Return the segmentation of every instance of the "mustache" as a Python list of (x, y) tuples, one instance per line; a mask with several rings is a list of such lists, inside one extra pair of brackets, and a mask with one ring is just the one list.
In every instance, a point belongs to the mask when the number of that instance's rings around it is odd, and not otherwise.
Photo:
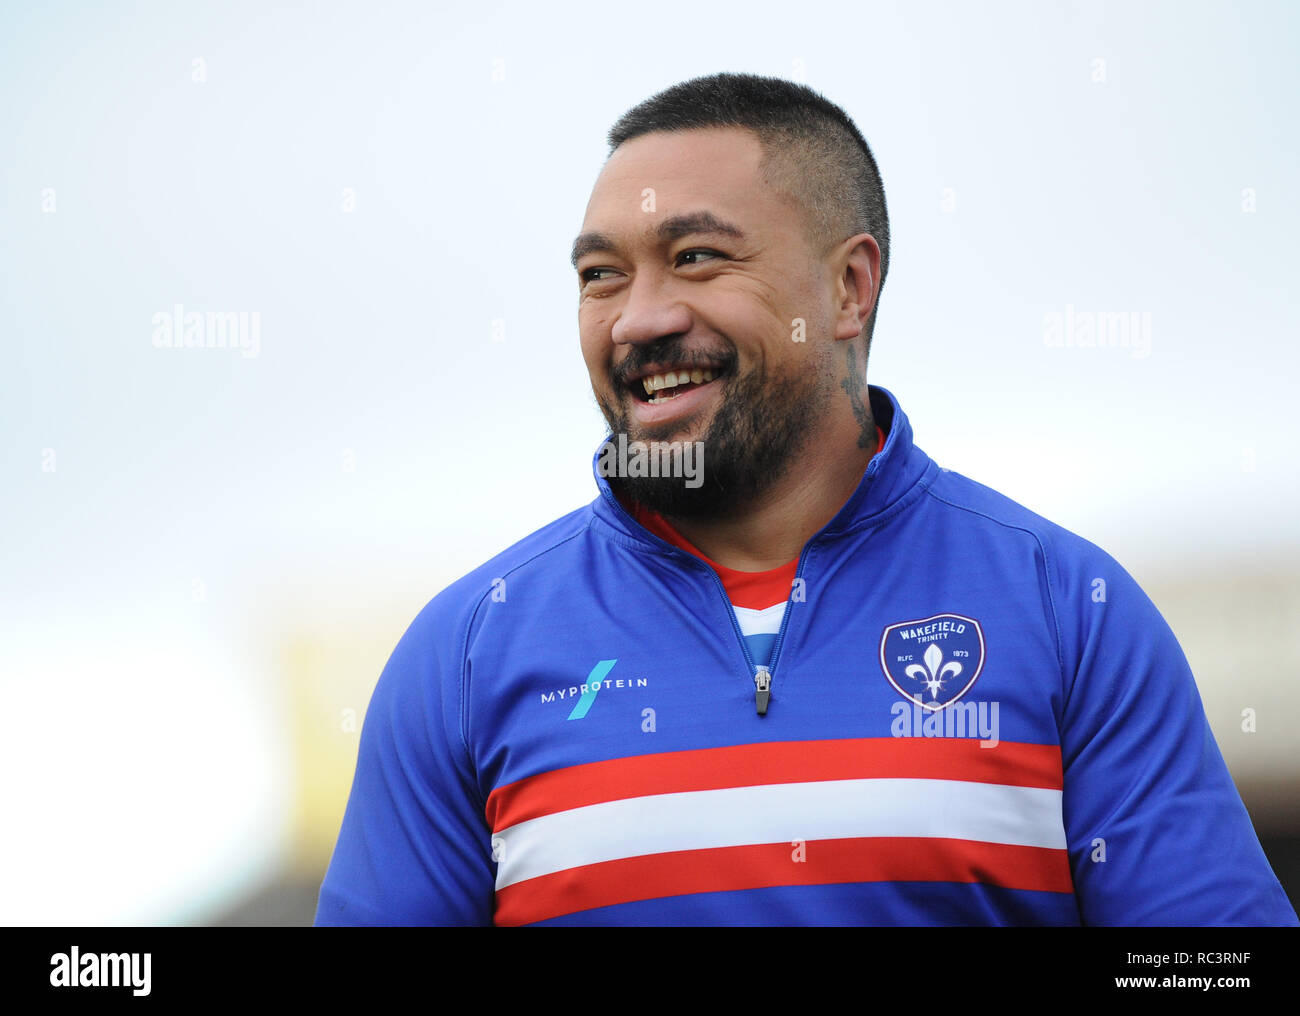
[(672, 364), (687, 368), (711, 368), (717, 371), (729, 371), (738, 357), (733, 347), (707, 348), (688, 348), (683, 340), (669, 340), (650, 345), (634, 347), (622, 363), (613, 368), (611, 375), (616, 385), (620, 387), (628, 386), (634, 376), (641, 373), (652, 364)]

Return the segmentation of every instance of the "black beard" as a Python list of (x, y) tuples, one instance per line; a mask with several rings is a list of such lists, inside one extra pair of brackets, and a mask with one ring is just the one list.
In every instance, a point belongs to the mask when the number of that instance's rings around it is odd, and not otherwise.
[[(741, 515), (789, 470), (811, 429), (826, 410), (829, 396), (814, 370), (769, 379), (765, 371), (756, 370), (743, 377), (735, 376), (723, 380), (722, 403), (701, 439), (704, 450), (701, 486), (688, 488), (683, 477), (617, 476), (608, 480), (614, 492), (670, 518), (699, 521), (717, 521)], [(629, 432), (627, 414), (615, 410), (597, 395), (597, 400), (615, 441), (624, 433), (629, 444), (634, 441), (668, 440)]]

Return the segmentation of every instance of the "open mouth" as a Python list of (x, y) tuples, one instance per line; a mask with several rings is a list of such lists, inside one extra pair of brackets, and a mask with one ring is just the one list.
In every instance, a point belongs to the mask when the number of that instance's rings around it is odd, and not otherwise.
[(725, 367), (695, 368), (682, 367), (645, 375), (630, 382), (632, 393), (641, 401), (654, 405), (669, 401), (709, 383), (725, 374)]

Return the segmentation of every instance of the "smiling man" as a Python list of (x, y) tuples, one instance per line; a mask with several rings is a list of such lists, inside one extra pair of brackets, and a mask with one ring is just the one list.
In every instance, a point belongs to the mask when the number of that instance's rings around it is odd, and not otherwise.
[[(599, 495), (445, 589), (416, 617), (381, 676), (365, 719), (354, 783), (315, 919), (323, 924), (1296, 924), (1296, 916), (1268, 865), (1208, 726), (1189, 667), (1169, 627), (1131, 577), (1100, 548), (928, 458), (896, 397), (866, 382), (866, 365), (890, 248), (884, 193), (871, 151), (844, 112), (806, 87), (776, 79), (724, 74), (681, 83), (635, 107), (616, 124), (574, 248), (582, 354), (610, 434), (592, 458)], [(649, 468), (626, 447), (702, 448), (702, 472)]]
[[(625, 477), (618, 488), (628, 499), (678, 519), (682, 531), (728, 566), (753, 572), (787, 563), (848, 499), (879, 443), (864, 382), (867, 332), (883, 277), (882, 249), (872, 232), (887, 240), (883, 193), (863, 209), (844, 207), (823, 224), (810, 207), (852, 187), (825, 180), (825, 196), (800, 183), (804, 148), (790, 128), (768, 141), (769, 156), (754, 130), (732, 127), (649, 132), (634, 112), (612, 131), (613, 153), (597, 181), (572, 258), (580, 280), (579, 321), (583, 350), (598, 402), (614, 434), (627, 433), (630, 440), (701, 442), (708, 456), (703, 485), (693, 488), (656, 478)], [(863, 174), (873, 195), (880, 188), (873, 164), (847, 133), (833, 153), (847, 181)]]

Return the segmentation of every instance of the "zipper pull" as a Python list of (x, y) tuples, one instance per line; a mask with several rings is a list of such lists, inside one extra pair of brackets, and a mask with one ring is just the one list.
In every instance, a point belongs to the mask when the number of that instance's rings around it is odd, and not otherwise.
[(771, 679), (771, 674), (766, 666), (757, 666), (755, 677), (756, 690), (755, 697), (757, 714), (761, 716), (766, 714), (770, 697)]

